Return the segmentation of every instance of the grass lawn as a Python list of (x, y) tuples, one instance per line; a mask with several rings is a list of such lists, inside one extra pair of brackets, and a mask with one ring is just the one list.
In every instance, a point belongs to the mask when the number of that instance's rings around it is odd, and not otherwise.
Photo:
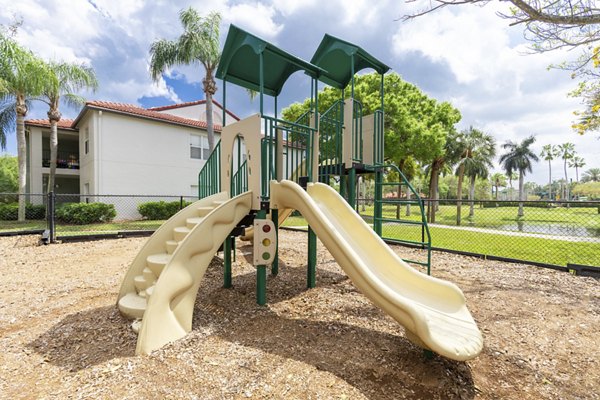
[[(480, 208), (476, 203), (473, 218), (468, 218), (469, 208), (468, 204), (463, 203), (461, 214), (464, 225), (476, 227), (500, 227), (518, 222), (537, 224), (563, 224), (575, 225), (585, 228), (600, 229), (600, 215), (597, 208), (572, 207), (568, 209), (563, 207), (547, 208), (524, 207), (524, 217), (520, 219), (517, 218), (518, 207), (506, 207)], [(441, 205), (436, 215), (436, 223), (444, 225), (455, 225), (457, 212), (456, 205)], [(391, 205), (384, 205), (383, 212), (383, 218), (396, 218), (396, 207)], [(417, 212), (408, 217), (405, 216), (405, 208), (401, 207), (400, 218), (417, 221), (421, 218), (417, 207), (412, 206)], [(365, 210), (360, 212), (364, 215), (373, 215), (373, 206), (367, 206)]]
[[(600, 243), (578, 242), (532, 237), (476, 232), (460, 229), (430, 225), (430, 229), (433, 247), (511, 258), (522, 260), (559, 265), (570, 263), (600, 266)], [(421, 228), (417, 226), (397, 225), (388, 224), (383, 226), (383, 237), (389, 239), (399, 239), (415, 241), (421, 241)], [(301, 217), (294, 217), (293, 221), (287, 220), (282, 226), (307, 226), (306, 221)]]
[(0, 221), (0, 232), (13, 232), (35, 230), (41, 230), (46, 229), (46, 220), (28, 220), (23, 222), (13, 221)]

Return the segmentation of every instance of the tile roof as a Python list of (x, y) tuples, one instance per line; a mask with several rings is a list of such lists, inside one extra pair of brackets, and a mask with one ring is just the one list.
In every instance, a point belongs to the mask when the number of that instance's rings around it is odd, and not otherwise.
[[(27, 125), (43, 127), (50, 127), (50, 124), (48, 119), (27, 119), (29, 120), (25, 120), (25, 124)], [(73, 126), (74, 119), (61, 119), (58, 123), (58, 128), (62, 129), (75, 130)]]
[[(161, 111), (198, 105), (205, 104), (207, 100), (199, 100), (197, 101), (187, 102), (169, 105), (156, 107), (148, 108), (148, 110), (155, 111)], [(228, 110), (225, 112), (234, 118), (239, 121), (240, 118), (232, 112)], [(223, 109), (223, 106), (217, 101), (213, 99), (213, 103), (219, 107), (219, 108)]]
[[(101, 101), (88, 101), (85, 106), (85, 108), (105, 110), (130, 115), (137, 116), (143, 118), (177, 124), (180, 125), (206, 129), (207, 125), (205, 121), (190, 119), (156, 111), (150, 109), (146, 109), (130, 104)], [(221, 131), (221, 125), (214, 124), (214, 131)], [(74, 122), (75, 125), (79, 120), (83, 113), (83, 111)]]

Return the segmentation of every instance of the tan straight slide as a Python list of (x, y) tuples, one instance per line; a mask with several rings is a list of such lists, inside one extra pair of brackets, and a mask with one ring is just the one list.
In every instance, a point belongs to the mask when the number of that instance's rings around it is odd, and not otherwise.
[(465, 298), (461, 290), (452, 283), (421, 273), (404, 262), (361, 218), (333, 188), (320, 183), (309, 184), (306, 191), (294, 182), (284, 180), (280, 182), (271, 181), (271, 207), (281, 209), (292, 208), (301, 212), (317, 235), (359, 290), (376, 305), (392, 317), (405, 328), (407, 338), (417, 345), (451, 359), (462, 361), (476, 357), (482, 351), (483, 339), (476, 323), (466, 306)]

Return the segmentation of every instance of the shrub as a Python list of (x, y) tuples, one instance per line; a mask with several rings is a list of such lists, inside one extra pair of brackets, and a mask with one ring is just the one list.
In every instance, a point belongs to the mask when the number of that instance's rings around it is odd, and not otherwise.
[[(0, 220), (9, 221), (16, 221), (18, 218), (18, 203), (10, 203), (8, 204), (0, 204)], [(45, 219), (45, 206), (43, 205), (26, 204), (26, 220), (38, 220)]]
[(116, 215), (116, 211), (113, 204), (109, 204), (97, 202), (93, 203), (68, 203), (63, 205), (56, 209), (56, 219), (64, 223), (79, 224), (79, 225), (103, 222), (110, 222)]
[[(148, 202), (139, 204), (137, 208), (142, 217), (149, 220), (164, 220), (168, 219), (175, 214), (180, 210), (180, 201), (164, 202), (166, 201), (159, 201), (157, 202)], [(183, 207), (187, 206), (192, 203), (184, 201), (183, 203)]]

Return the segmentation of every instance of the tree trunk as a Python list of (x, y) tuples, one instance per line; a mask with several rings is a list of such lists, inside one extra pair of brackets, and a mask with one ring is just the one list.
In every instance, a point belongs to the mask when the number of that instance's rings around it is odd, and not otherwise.
[(51, 128), (50, 137), (50, 171), (48, 180), (47, 193), (54, 191), (55, 184), (55, 180), (57, 161), (57, 150), (58, 146), (57, 127), (59, 120), (60, 122), (61, 114), (57, 109), (52, 109), (48, 112), (48, 116)]
[(16, 118), (18, 157), (19, 172), (18, 175), (19, 188), (18, 207), (18, 221), (25, 221), (26, 217), (26, 199), (25, 195), (26, 191), (27, 175), (27, 150), (24, 123), (24, 119), (27, 113), (27, 108), (24, 97), (20, 95), (17, 95)]
[(524, 191), (524, 175), (523, 171), (519, 171), (519, 198), (518, 217), (520, 218), (524, 216), (523, 207), (523, 203), (522, 203), (524, 199), (523, 197)]
[(470, 183), (469, 198), (470, 202), (469, 217), (473, 217), (474, 215), (474, 202), (475, 188), (476, 178), (474, 177), (470, 177)]
[(427, 213), (428, 211), (427, 220), (430, 224), (435, 222), (436, 202), (435, 203), (438, 181), (439, 173), (437, 168), (435, 164), (431, 168), (430, 174), (429, 191), (429, 197), (430, 201), (428, 202)]
[(457, 187), (457, 211), (456, 220), (457, 226), (461, 226), (461, 208), (462, 204), (461, 199), (462, 201), (462, 187), (464, 175), (464, 164), (461, 164), (459, 168), (458, 182)]
[(205, 78), (203, 79), (203, 83), (206, 100), (206, 114), (207, 132), (209, 148), (209, 152), (212, 153), (215, 145), (214, 140), (214, 133), (213, 110), (213, 103), (212, 98), (216, 91), (216, 83), (212, 75), (212, 71), (207, 68)]
[(549, 160), (549, 199), (551, 202), (552, 198), (552, 180), (551, 175), (552, 177), (551, 168), (551, 160)]

